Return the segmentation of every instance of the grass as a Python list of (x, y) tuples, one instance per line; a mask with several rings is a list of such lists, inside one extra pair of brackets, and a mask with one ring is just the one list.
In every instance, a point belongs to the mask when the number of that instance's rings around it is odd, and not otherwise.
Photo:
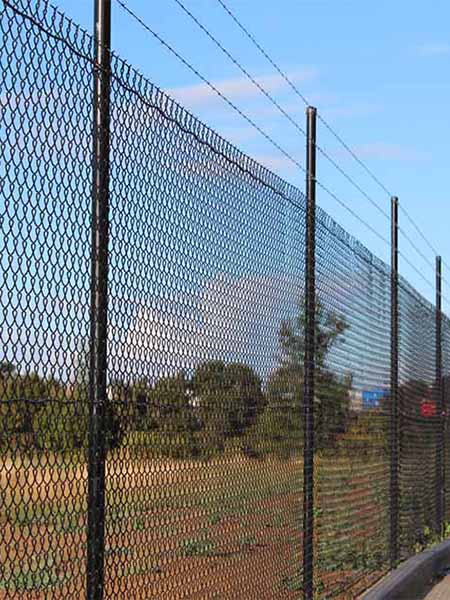
[[(236, 456), (227, 456), (206, 463), (149, 459), (134, 460), (125, 452), (118, 451), (111, 456), (106, 467), (106, 498), (105, 533), (107, 544), (105, 556), (117, 575), (127, 576), (164, 573), (161, 566), (179, 558), (216, 557), (229, 551), (245, 553), (259, 546), (255, 531), (255, 520), (275, 528), (290, 520), (290, 515), (275, 515), (269, 503), (293, 494), (301, 495), (301, 468), (299, 464), (276, 461), (259, 462)], [(46, 456), (43, 464), (32, 455), (23, 460), (16, 456), (13, 460), (3, 457), (3, 469), (0, 473), (3, 501), (0, 508), (0, 520), (13, 530), (14, 540), (31, 541), (24, 554), (31, 553), (36, 538), (43, 538), (42, 545), (47, 549), (55, 545), (61, 549), (61, 572), (72, 574), (74, 559), (81, 578), (84, 564), (77, 553), (85, 542), (87, 481), (86, 466), (77, 459), (71, 465), (66, 455), (63, 460)], [(53, 561), (45, 558), (28, 568), (18, 554), (13, 556), (1, 555), (4, 566), (1, 586), (5, 589), (42, 591), (63, 583), (64, 579)], [(152, 545), (152, 562), (146, 562), (139, 554), (140, 544)], [(126, 534), (128, 547), (120, 544)], [(49, 465), (57, 466), (54, 470)]]
[(9, 569), (3, 566), (0, 572), (0, 589), (10, 592), (45, 591), (63, 585), (67, 579), (67, 575), (62, 575), (57, 567), (53, 554), (48, 554), (39, 558), (32, 558), (28, 564), (24, 564), (16, 565), (13, 569)]
[[(117, 576), (163, 575), (171, 561), (196, 557), (210, 558), (225, 555), (224, 548), (233, 553), (252, 554), (258, 561), (258, 548), (268, 548), (270, 544), (301, 543), (302, 501), (302, 466), (300, 462), (276, 460), (255, 461), (235, 455), (225, 455), (207, 462), (162, 460), (149, 458), (133, 459), (125, 451), (115, 451), (106, 464), (106, 501), (105, 530), (107, 543), (106, 556)], [(317, 456), (316, 461), (316, 507), (315, 512), (317, 540), (316, 555), (322, 573), (377, 570), (386, 553), (387, 491), (383, 465), (377, 457), (371, 462), (357, 457)], [(0, 519), (13, 529), (15, 538), (25, 540), (32, 527), (35, 535), (48, 536), (48, 543), (81, 544), (86, 525), (87, 470), (78, 458), (71, 465), (67, 459), (47, 459), (44, 468), (32, 456), (23, 462), (16, 457), (0, 472), (3, 494)], [(43, 590), (63, 583), (59, 568), (49, 557), (33, 562), (31, 569), (18, 556), (14, 560), (3, 556), (0, 587), (6, 590)], [(299, 578), (285, 574), (295, 569), (286, 563), (286, 571), (280, 573), (277, 585), (293, 592), (301, 590)], [(61, 572), (71, 573), (70, 546), (61, 561)], [(152, 560), (144, 560), (142, 553), (149, 543), (152, 548)], [(20, 494), (27, 481), (27, 493)], [(47, 464), (58, 465), (53, 472)], [(368, 515), (364, 512), (366, 504), (370, 509)], [(122, 546), (125, 534), (128, 546)]]
[(317, 503), (319, 509), (316, 514), (317, 555), (317, 563), (322, 572), (357, 571), (363, 570), (368, 571), (375, 570), (386, 561), (388, 554), (388, 488), (389, 484), (388, 465), (375, 456), (371, 464), (366, 458), (352, 457), (342, 457), (332, 460), (327, 457), (316, 457), (317, 485)]
[(182, 545), (182, 554), (185, 556), (214, 556), (217, 552), (217, 547), (215, 541), (210, 539), (194, 538), (183, 540)]
[(281, 583), (282, 589), (291, 592), (303, 592), (303, 582), (300, 574), (283, 578)]
[(254, 547), (258, 546), (258, 542), (255, 536), (253, 535), (243, 535), (240, 540), (240, 544), (241, 548), (246, 549), (251, 549)]

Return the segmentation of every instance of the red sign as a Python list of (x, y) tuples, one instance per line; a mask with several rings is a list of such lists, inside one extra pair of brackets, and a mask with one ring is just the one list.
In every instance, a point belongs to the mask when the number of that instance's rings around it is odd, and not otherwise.
[(436, 403), (432, 400), (422, 400), (420, 408), (421, 416), (427, 418), (436, 416), (437, 412)]

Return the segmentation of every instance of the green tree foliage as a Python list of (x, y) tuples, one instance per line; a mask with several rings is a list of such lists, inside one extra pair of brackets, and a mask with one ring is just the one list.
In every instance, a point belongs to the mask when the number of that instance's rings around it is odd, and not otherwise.
[[(0, 444), (2, 449), (12, 452), (19, 450), (30, 452), (50, 451), (61, 452), (77, 450), (86, 450), (88, 445), (89, 410), (87, 387), (82, 381), (72, 385), (64, 385), (52, 378), (45, 378), (35, 373), (22, 373), (13, 365), (2, 363), (0, 369), (0, 425), (1, 433)], [(116, 411), (116, 404), (108, 399), (105, 408), (105, 441), (107, 451), (115, 448), (120, 444), (123, 434), (123, 423)]]
[(34, 442), (35, 450), (42, 451), (62, 452), (85, 451), (88, 446), (88, 405), (85, 398), (79, 398), (76, 389), (73, 396), (69, 398), (62, 395), (58, 398), (53, 398), (46, 402), (42, 407), (35, 411), (33, 420)]
[(42, 378), (36, 373), (20, 374), (15, 366), (8, 362), (6, 367), (4, 362), (0, 371), (0, 410), (1, 444), (2, 448), (12, 450), (19, 448), (28, 450), (36, 447), (39, 443), (37, 433), (34, 426), (35, 416), (44, 408), (44, 399), (56, 398), (60, 392), (60, 385), (55, 380)]
[[(250, 367), (237, 363), (226, 364), (220, 361), (208, 361), (198, 366), (191, 378), (182, 373), (160, 379), (153, 386), (141, 378), (131, 385), (118, 380), (109, 384), (104, 416), (106, 450), (112, 450), (120, 446), (127, 432), (146, 434), (145, 444), (156, 454), (173, 458), (208, 457), (223, 451), (227, 439), (241, 436), (252, 425), (263, 410), (265, 402), (260, 380)], [(53, 379), (46, 379), (34, 373), (23, 374), (11, 364), (1, 363), (0, 368), (0, 389), (2, 402), (0, 408), (1, 444), (4, 449), (15, 450), (70, 452), (87, 450), (89, 433), (88, 369), (82, 363), (75, 384), (63, 385)], [(127, 443), (133, 443), (132, 436), (127, 436)]]
[(176, 458), (198, 457), (202, 455), (202, 441), (199, 433), (202, 428), (200, 421), (192, 401), (192, 384), (184, 373), (180, 373), (174, 376), (161, 379), (156, 384), (150, 396), (150, 412), (152, 421), (157, 423), (158, 429), (158, 446), (163, 454)]
[(188, 458), (207, 457), (210, 450), (204, 442), (201, 433), (203, 426), (198, 412), (193, 401), (192, 382), (183, 372), (170, 376), (162, 377), (152, 387), (144, 380), (139, 380), (132, 386), (130, 395), (132, 431), (128, 438), (128, 443), (139, 451), (147, 451), (156, 456), (180, 459)]
[[(348, 326), (343, 318), (338, 316), (335, 312), (326, 309), (320, 299), (316, 298), (315, 327), (315, 360), (316, 370), (319, 374), (326, 369), (325, 365), (327, 356), (338, 341), (339, 337), (344, 333)], [(298, 316), (292, 320), (286, 320), (281, 323), (279, 337), (281, 355), (280, 360), (282, 366), (297, 367), (303, 371), (305, 351), (305, 339), (306, 317), (303, 298), (300, 300)]]
[[(273, 453), (283, 457), (298, 456), (303, 446), (303, 395), (304, 377), (305, 331), (306, 319), (302, 301), (296, 318), (282, 322), (279, 330), (280, 364), (269, 378), (266, 389), (267, 407), (257, 426), (253, 428), (249, 435), (249, 442), (245, 449), (258, 455)], [(314, 403), (315, 411), (315, 445), (318, 450), (333, 446), (338, 436), (346, 430), (349, 414), (349, 391), (352, 382), (349, 377), (340, 378), (327, 365), (327, 357), (347, 328), (345, 320), (332, 311), (327, 310), (318, 299), (316, 305), (316, 326), (315, 330), (316, 344), (316, 386)]]
[(159, 395), (156, 388), (152, 388), (145, 379), (139, 379), (131, 386), (131, 394), (132, 412), (133, 428), (138, 431), (152, 431), (158, 429), (160, 418), (161, 407), (158, 400)]
[[(208, 361), (198, 366), (190, 378), (184, 373), (161, 378), (152, 387), (142, 380), (136, 382), (131, 388), (130, 396), (133, 427), (134, 431), (147, 434), (145, 445), (154, 453), (175, 458), (207, 458), (223, 451), (227, 439), (239, 437), (255, 422), (265, 405), (265, 399), (261, 389), (261, 381), (250, 367), (237, 363), (225, 363), (221, 361)], [(144, 438), (138, 435), (137, 439), (143, 442)]]
[(261, 382), (259, 378), (249, 366), (237, 363), (226, 364), (221, 361), (210, 361), (200, 365), (195, 371), (192, 381), (192, 388), (194, 399), (206, 428), (216, 432), (217, 437), (234, 437), (242, 435), (247, 428), (252, 425), (265, 406), (265, 399), (261, 389)]
[(438, 446), (441, 418), (436, 411), (436, 416), (422, 416), (421, 407), (423, 401), (437, 402), (436, 387), (421, 380), (411, 379), (399, 385), (399, 401), (400, 413), (399, 417), (400, 443), (400, 458), (404, 475), (401, 479), (400, 502), (400, 509), (404, 517), (404, 526), (401, 533), (402, 539), (402, 544), (413, 549), (415, 544), (424, 545), (424, 538), (424, 530), (435, 527), (435, 513), (434, 496), (430, 493), (424, 493), (424, 490), (431, 490), (436, 485), (435, 474), (436, 454)]
[(389, 413), (382, 408), (373, 408), (375, 409), (365, 410), (351, 415), (348, 428), (345, 434), (339, 438), (338, 445), (339, 455), (342, 456), (346, 455), (350, 457), (358, 456), (360, 457), (377, 456), (379, 461), (387, 457), (389, 453), (389, 438), (390, 424)]
[(16, 368), (14, 364), (8, 361), (0, 361), (0, 381), (3, 381), (8, 378), (13, 376), (16, 370)]

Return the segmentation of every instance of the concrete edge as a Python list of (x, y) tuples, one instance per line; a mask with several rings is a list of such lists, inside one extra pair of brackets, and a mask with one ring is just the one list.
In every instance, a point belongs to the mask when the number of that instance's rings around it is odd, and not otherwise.
[(370, 590), (361, 596), (361, 600), (411, 600), (420, 599), (422, 595), (426, 592), (430, 584), (441, 569), (450, 564), (450, 540), (447, 540), (411, 558), (390, 573)]

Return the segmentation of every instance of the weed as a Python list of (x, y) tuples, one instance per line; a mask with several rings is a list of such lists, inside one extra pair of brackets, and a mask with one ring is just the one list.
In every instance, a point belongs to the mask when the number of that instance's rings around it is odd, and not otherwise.
[(285, 590), (293, 592), (302, 592), (303, 590), (302, 578), (298, 575), (291, 576), (287, 576), (282, 579), (282, 586)]
[(184, 540), (182, 545), (183, 549), (183, 554), (186, 556), (213, 556), (216, 552), (216, 545), (214, 541), (206, 539), (193, 539)]
[(145, 529), (145, 521), (141, 518), (137, 518), (134, 523), (134, 529), (138, 531), (144, 531)]
[(221, 522), (222, 518), (222, 514), (219, 512), (217, 511), (213, 511), (215, 512), (212, 512), (208, 519), (209, 524), (211, 525), (215, 525)]
[(33, 559), (29, 565), (20, 565), (10, 571), (3, 567), (0, 572), (0, 589), (8, 591), (18, 592), (47, 590), (62, 585), (67, 578), (58, 572), (53, 556), (49, 554), (37, 560)]
[(447, 520), (444, 524), (443, 530), (443, 534), (444, 538), (450, 537), (450, 522), (448, 521)]
[(257, 546), (258, 544), (257, 540), (255, 536), (245, 536), (241, 538), (240, 543), (241, 547), (248, 549), (250, 549), (253, 547)]

